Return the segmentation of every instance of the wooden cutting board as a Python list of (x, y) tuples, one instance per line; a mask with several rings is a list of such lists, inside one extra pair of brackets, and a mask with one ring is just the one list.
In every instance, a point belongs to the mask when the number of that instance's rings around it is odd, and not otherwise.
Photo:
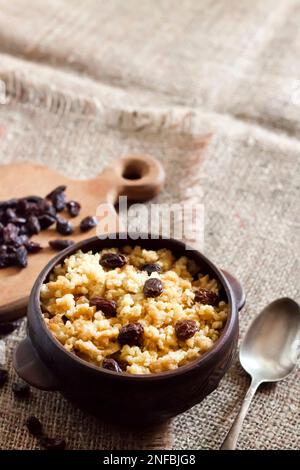
[[(81, 204), (82, 208), (78, 217), (71, 219), (75, 229), (74, 234), (68, 237), (76, 242), (96, 235), (96, 228), (82, 234), (79, 229), (79, 224), (83, 217), (96, 215), (96, 210), (99, 204), (107, 202), (113, 204), (117, 201), (119, 195), (126, 195), (130, 200), (139, 201), (145, 201), (155, 196), (163, 186), (164, 180), (164, 172), (160, 163), (154, 157), (139, 155), (132, 155), (123, 157), (93, 179), (85, 180), (73, 180), (46, 167), (29, 163), (4, 165), (0, 167), (0, 201), (32, 195), (44, 197), (58, 185), (67, 185), (66, 194), (67, 200), (76, 200)], [(15, 319), (25, 314), (29, 294), (36, 277), (45, 265), (56, 253), (48, 247), (49, 240), (64, 237), (55, 231), (55, 225), (31, 238), (47, 248), (36, 254), (29, 255), (27, 268), (23, 269), (12, 267), (0, 269), (0, 322)], [(112, 205), (109, 209), (109, 219), (117, 224), (117, 213)], [(61, 215), (68, 218), (65, 210)]]

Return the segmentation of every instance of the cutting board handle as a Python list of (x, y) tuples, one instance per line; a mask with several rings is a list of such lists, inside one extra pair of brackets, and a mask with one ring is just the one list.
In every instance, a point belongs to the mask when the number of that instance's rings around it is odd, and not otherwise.
[(117, 184), (118, 190), (118, 195), (123, 195), (127, 196), (129, 200), (136, 201), (145, 201), (151, 199), (157, 195), (163, 187), (165, 179), (165, 172), (160, 162), (152, 156), (146, 155), (127, 155), (118, 160), (101, 175), (105, 175)]

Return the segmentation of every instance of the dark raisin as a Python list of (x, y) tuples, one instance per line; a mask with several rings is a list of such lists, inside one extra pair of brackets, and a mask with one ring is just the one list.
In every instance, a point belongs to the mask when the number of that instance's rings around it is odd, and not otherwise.
[(56, 210), (55, 208), (50, 201), (46, 200), (42, 200), (38, 205), (39, 215), (44, 215), (46, 214), (56, 218)]
[(70, 201), (66, 203), (67, 210), (68, 212), (71, 217), (75, 217), (79, 215), (81, 209), (81, 205), (78, 202), (74, 201)]
[(91, 299), (90, 300), (90, 304), (91, 306), (95, 306), (97, 310), (101, 310), (105, 315), (107, 318), (114, 317), (117, 315), (117, 309), (116, 311), (117, 306), (116, 302), (112, 300), (108, 300), (104, 298), (100, 297), (95, 297)]
[(69, 319), (66, 315), (62, 315), (61, 320), (62, 318), (63, 323), (65, 324)]
[(28, 235), (29, 233), (29, 232), (26, 225), (22, 225), (21, 227), (20, 225), (19, 231), (19, 235)]
[(39, 243), (35, 242), (29, 240), (29, 241), (26, 242), (25, 245), (24, 245), (28, 252), (29, 253), (36, 253), (42, 250), (42, 246)]
[(10, 208), (9, 208), (7, 209), (6, 209), (4, 217), (7, 223), (15, 220), (13, 219), (16, 219), (16, 211), (14, 209)]
[(219, 299), (218, 294), (206, 289), (200, 288), (195, 293), (195, 302), (199, 302), (205, 305), (210, 305), (214, 306), (217, 305)]
[(49, 246), (53, 249), (57, 251), (60, 251), (65, 249), (73, 245), (74, 243), (74, 241), (66, 239), (57, 239), (49, 241)]
[(97, 221), (96, 217), (88, 216), (81, 220), (80, 225), (80, 229), (82, 232), (86, 232), (90, 230), (96, 226), (97, 225)]
[(5, 322), (7, 323), (0, 323), (0, 335), (6, 335), (11, 333), (15, 330), (16, 326), (15, 324), (10, 322)]
[(66, 190), (66, 186), (62, 185), (56, 188), (52, 191), (46, 196), (46, 199), (50, 199), (53, 205), (57, 212), (60, 212), (65, 209), (66, 203), (64, 191)]
[(56, 222), (56, 217), (53, 216), (53, 215), (45, 213), (45, 214), (42, 215), (38, 217), (39, 222), (42, 230), (44, 230), (48, 228)]
[(3, 240), (5, 244), (13, 244), (17, 241), (19, 232), (19, 228), (15, 225), (13, 223), (9, 223), (3, 228), (2, 232)]
[(16, 257), (15, 253), (6, 253), (8, 254), (4, 254), (0, 255), (0, 268), (3, 268), (11, 266), (15, 264), (16, 264)]
[(7, 245), (1, 245), (0, 248), (0, 256), (3, 255), (5, 255), (6, 254), (8, 249)]
[(1, 387), (7, 382), (8, 378), (8, 371), (6, 369), (0, 368), (0, 387)]
[(41, 230), (41, 226), (39, 220), (36, 216), (32, 215), (28, 217), (27, 226), (29, 232), (31, 235), (38, 234)]
[(56, 194), (60, 194), (64, 192), (66, 190), (66, 186), (64, 185), (60, 185), (58, 186), (51, 191), (51, 192), (47, 194), (46, 199), (50, 199), (51, 200)]
[(100, 263), (102, 266), (110, 269), (114, 269), (118, 267), (121, 267), (125, 265), (127, 261), (125, 256), (121, 254), (113, 253), (106, 253), (101, 256)]
[(119, 333), (118, 340), (118, 341), (121, 345), (125, 345), (126, 344), (130, 346), (142, 346), (144, 337), (144, 329), (142, 324), (138, 322), (134, 323), (130, 323), (122, 327)]
[(16, 252), (16, 259), (17, 265), (23, 268), (24, 268), (27, 266), (28, 262), (28, 254), (26, 248), (23, 246), (22, 246), (18, 248)]
[(163, 285), (160, 279), (156, 278), (150, 278), (145, 282), (143, 290), (145, 297), (158, 297), (163, 291)]
[(45, 436), (42, 436), (39, 440), (40, 445), (46, 449), (47, 450), (56, 451), (60, 450), (64, 450), (66, 446), (66, 442), (64, 439), (60, 438), (53, 438)]
[(31, 435), (32, 434), (34, 436), (38, 436), (42, 435), (43, 431), (42, 423), (41, 423), (39, 419), (34, 416), (29, 416), (26, 420), (26, 422), (25, 423)]
[(30, 203), (38, 204), (45, 199), (42, 198), (42, 197), (34, 195), (29, 195), (31, 196), (26, 196), (26, 201), (28, 201)]
[(34, 207), (36, 211), (36, 204), (33, 205), (33, 207), (29, 201), (25, 198), (21, 198), (23, 199), (19, 199), (17, 205), (17, 211), (19, 215), (23, 216), (27, 216), (31, 214), (32, 212), (30, 209)]
[(148, 264), (144, 264), (141, 268), (142, 271), (146, 271), (148, 274), (149, 275), (154, 272), (161, 272), (161, 268), (160, 265), (152, 263), (146, 263)]
[(18, 203), (18, 199), (14, 198), (6, 201), (1, 201), (0, 204), (0, 210), (6, 210), (8, 208), (12, 207), (12, 208), (16, 207)]
[(102, 367), (105, 369), (119, 373), (122, 373), (122, 370), (117, 361), (111, 358), (105, 358), (102, 363)]
[(29, 385), (25, 382), (24, 381), (20, 381), (18, 382), (14, 382), (12, 385), (12, 390), (17, 397), (22, 398), (28, 397), (29, 393), (30, 393), (30, 389)]
[(26, 224), (27, 220), (26, 218), (20, 217), (16, 217), (13, 221), (14, 224), (18, 226), (20, 227), (18, 228), (20, 228)]
[(196, 332), (198, 330), (196, 322), (192, 320), (178, 320), (175, 325), (175, 329), (176, 335), (179, 340), (186, 340), (192, 337)]
[(52, 203), (57, 212), (59, 212), (63, 211), (66, 205), (65, 193), (60, 193), (58, 194), (56, 194), (52, 199)]
[(73, 225), (67, 220), (60, 218), (57, 221), (56, 228), (57, 232), (63, 235), (71, 235), (74, 231)]
[(14, 244), (16, 248), (26, 244), (28, 240), (28, 236), (24, 234), (22, 235), (19, 234), (19, 235), (16, 239)]

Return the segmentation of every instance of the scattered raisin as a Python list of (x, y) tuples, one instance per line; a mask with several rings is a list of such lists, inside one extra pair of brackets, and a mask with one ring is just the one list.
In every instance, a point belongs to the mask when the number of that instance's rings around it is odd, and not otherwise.
[(49, 246), (53, 249), (57, 251), (60, 251), (65, 249), (73, 245), (74, 243), (74, 241), (66, 239), (57, 239), (49, 241)]
[(186, 340), (192, 337), (196, 332), (198, 330), (196, 322), (192, 320), (178, 320), (175, 325), (175, 329), (176, 335), (179, 340)]
[(146, 263), (148, 264), (144, 264), (141, 268), (142, 271), (146, 271), (148, 274), (149, 275), (154, 272), (161, 272), (161, 268), (160, 265), (152, 263)]
[(7, 254), (7, 245), (4, 245), (0, 246), (0, 256), (3, 255)]
[(90, 230), (97, 225), (97, 221), (96, 217), (88, 216), (87, 215), (80, 223), (80, 228), (81, 232), (86, 232)]
[(121, 345), (125, 345), (126, 344), (130, 346), (142, 346), (144, 337), (144, 328), (142, 324), (138, 322), (134, 323), (130, 323), (122, 327), (119, 333), (118, 340), (118, 341)]
[(158, 297), (163, 291), (163, 285), (160, 279), (156, 278), (150, 278), (145, 282), (143, 291), (146, 298), (147, 297)]
[(66, 189), (66, 186), (64, 185), (59, 185), (48, 194), (47, 193), (46, 199), (50, 199), (50, 200), (57, 194), (63, 193)]
[(30, 388), (28, 384), (27, 383), (23, 381), (18, 381), (20, 382), (14, 382), (12, 385), (12, 390), (16, 396), (20, 398), (24, 398), (28, 396), (30, 392)]
[(56, 217), (53, 215), (45, 213), (45, 214), (42, 215), (38, 217), (39, 222), (42, 230), (46, 230), (48, 228), (56, 222)]
[(26, 225), (23, 225), (19, 227), (19, 235), (28, 235), (29, 233), (28, 229)]
[(11, 221), (12, 222), (13, 222), (15, 218), (16, 220), (16, 211), (14, 209), (10, 208), (9, 208), (5, 210), (5, 215), (4, 217), (7, 223)]
[(102, 367), (105, 369), (119, 373), (122, 373), (122, 370), (117, 361), (111, 358), (105, 358), (102, 363)]
[(18, 203), (18, 199), (14, 198), (6, 201), (1, 201), (0, 204), (0, 210), (6, 210), (8, 208), (12, 207), (16, 207)]
[(200, 288), (195, 293), (195, 302), (199, 302), (205, 305), (210, 305), (214, 306), (217, 305), (219, 299), (218, 294), (217, 294), (212, 291), (206, 289)]
[(24, 245), (28, 252), (29, 253), (36, 253), (42, 250), (42, 246), (39, 243), (35, 242), (29, 240), (29, 241), (26, 242), (25, 245)]
[(16, 326), (15, 324), (10, 322), (5, 322), (7, 323), (0, 323), (0, 335), (7, 335), (11, 333), (15, 330)]
[(56, 211), (55, 207), (53, 206), (51, 202), (45, 199), (40, 202), (38, 206), (38, 211), (39, 215), (47, 214), (48, 215), (52, 216), (56, 219), (57, 214)]
[(127, 261), (125, 256), (121, 254), (113, 253), (106, 253), (101, 256), (100, 263), (102, 266), (107, 268), (114, 269), (118, 267), (121, 267), (125, 265)]
[(28, 254), (26, 249), (23, 245), (16, 250), (16, 257), (17, 265), (23, 268), (24, 268), (27, 266), (28, 262)]
[(96, 307), (97, 310), (101, 310), (105, 315), (105, 316), (109, 318), (114, 317), (117, 315), (117, 309), (116, 311), (117, 306), (116, 302), (112, 300), (108, 300), (104, 298), (100, 297), (95, 297), (89, 300), (91, 305)]
[(75, 217), (79, 215), (81, 209), (81, 205), (77, 202), (72, 200), (72, 201), (67, 202), (66, 207), (68, 212), (71, 217)]
[(63, 323), (65, 324), (69, 319), (66, 315), (62, 315), (61, 320), (62, 318)]
[(20, 247), (21, 246), (25, 244), (28, 240), (28, 236), (24, 234), (20, 235), (20, 231), (18, 236), (14, 243), (14, 248)]
[(42, 436), (39, 440), (40, 445), (46, 449), (47, 450), (57, 451), (58, 450), (64, 450), (66, 446), (66, 442), (64, 439), (60, 438), (53, 438), (45, 436)]
[(8, 378), (8, 371), (6, 369), (0, 368), (0, 387), (1, 387), (7, 382)]
[(0, 268), (5, 268), (14, 265), (16, 261), (16, 258), (14, 253), (6, 253), (8, 254), (4, 254), (0, 255)]
[(41, 226), (39, 220), (35, 215), (31, 215), (28, 219), (27, 226), (29, 233), (33, 235), (36, 234), (38, 234), (41, 230)]
[(34, 416), (29, 416), (26, 420), (26, 422), (25, 423), (31, 435), (32, 434), (34, 436), (38, 436), (42, 435), (43, 431), (42, 423), (41, 423), (39, 419)]
[(52, 191), (46, 196), (46, 199), (50, 199), (53, 205), (57, 212), (60, 212), (65, 209), (66, 203), (64, 191), (66, 190), (66, 186), (65, 185), (61, 185), (56, 188)]
[(71, 235), (74, 231), (73, 225), (67, 220), (60, 218), (57, 221), (56, 228), (57, 232), (63, 235)]
[(13, 244), (17, 241), (19, 232), (19, 228), (15, 225), (12, 223), (8, 223), (2, 230), (2, 235), (4, 243), (5, 244)]
[[(28, 253), (38, 253), (42, 248), (40, 244), (29, 240), (32, 236), (38, 234), (41, 230), (45, 230), (55, 223), (57, 223), (57, 231), (64, 235), (70, 235), (74, 230), (72, 225), (69, 221), (57, 218), (57, 213), (63, 210), (66, 206), (65, 194), (66, 186), (62, 185), (57, 187), (47, 195), (45, 199), (38, 196), (29, 196), (17, 199), (13, 199), (5, 201), (0, 201), (0, 269), (12, 266), (26, 267), (28, 260)], [(80, 204), (75, 201), (69, 201), (67, 208), (70, 215), (74, 216), (78, 214), (80, 210)], [(71, 241), (55, 241), (50, 244), (55, 250), (62, 250), (74, 243)]]

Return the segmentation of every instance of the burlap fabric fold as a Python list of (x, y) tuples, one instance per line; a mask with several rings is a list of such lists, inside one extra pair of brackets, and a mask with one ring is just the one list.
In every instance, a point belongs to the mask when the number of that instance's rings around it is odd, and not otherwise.
[[(0, 157), (1, 163), (30, 160), (46, 164), (71, 176), (82, 178), (92, 176), (122, 154), (146, 152), (162, 160), (167, 172), (167, 185), (157, 200), (167, 202), (192, 201), (203, 202), (205, 209), (205, 253), (219, 265), (233, 272), (244, 284), (247, 294), (247, 306), (240, 314), (241, 338), (252, 319), (266, 303), (280, 296), (289, 296), (299, 300), (299, 154), (300, 66), (298, 61), (300, 7), (297, 1), (215, 1), (185, 1), (178, 3), (167, 1), (150, 2), (54, 1), (0, 1)], [(249, 381), (236, 361), (218, 389), (203, 402), (159, 429), (130, 432), (110, 427), (75, 409), (58, 394), (32, 390), (30, 401), (19, 401), (13, 395), (10, 384), (15, 378), (11, 365), (12, 350), (25, 333), (25, 321), (9, 338), (0, 340), (0, 362), (10, 367), (10, 383), (0, 390), (0, 448), (5, 449), (34, 449), (37, 445), (24, 428), (23, 422), (29, 414), (40, 415), (49, 434), (65, 436), (70, 449), (132, 449), (145, 448), (214, 449), (219, 447), (237, 411)], [(299, 415), (300, 401), (298, 368), (288, 379), (274, 387), (264, 387), (258, 392), (245, 423), (239, 442), (239, 449), (296, 449), (300, 446)]]

